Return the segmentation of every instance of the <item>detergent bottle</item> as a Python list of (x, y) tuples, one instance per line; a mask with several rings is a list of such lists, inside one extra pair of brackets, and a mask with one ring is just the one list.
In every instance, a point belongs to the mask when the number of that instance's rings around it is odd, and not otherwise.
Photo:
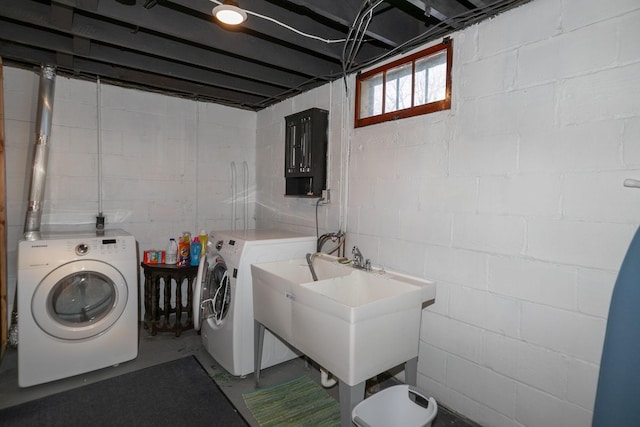
[(177, 243), (174, 238), (170, 238), (170, 240), (167, 248), (165, 262), (167, 264), (177, 264), (178, 260), (178, 247)]
[(191, 244), (190, 251), (190, 265), (193, 266), (198, 266), (200, 261), (200, 256), (202, 247), (200, 242), (198, 236), (196, 236)]
[(202, 257), (205, 253), (206, 254), (208, 238), (208, 235), (205, 229), (201, 229), (198, 236), (201, 246), (201, 255)]
[(178, 240), (178, 259), (177, 266), (186, 266), (190, 265), (190, 233), (184, 232), (182, 237)]

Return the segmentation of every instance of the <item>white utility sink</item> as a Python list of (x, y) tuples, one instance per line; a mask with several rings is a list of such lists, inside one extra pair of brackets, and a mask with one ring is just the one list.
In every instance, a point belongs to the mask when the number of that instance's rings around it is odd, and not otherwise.
[(352, 386), (416, 357), (418, 353), (421, 317), (423, 303), (435, 298), (435, 284), (431, 281), (382, 270), (365, 271), (339, 263), (337, 257), (321, 254), (316, 256), (313, 263), (318, 280), (314, 282), (305, 258), (252, 265), (254, 308), (254, 319), (275, 333), (325, 368), (346, 384)]
[[(251, 265), (253, 282), (254, 318), (279, 336), (293, 345), (292, 324), (292, 311), (295, 298), (294, 290), (302, 283), (313, 282), (313, 278), (305, 258)], [(320, 254), (314, 261), (315, 270), (318, 277), (330, 278), (348, 274), (354, 269), (339, 264), (333, 256), (328, 259)]]

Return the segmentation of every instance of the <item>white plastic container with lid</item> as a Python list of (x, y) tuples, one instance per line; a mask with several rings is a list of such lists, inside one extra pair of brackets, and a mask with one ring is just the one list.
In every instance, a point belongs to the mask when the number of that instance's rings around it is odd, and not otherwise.
[(402, 384), (384, 389), (364, 400), (355, 406), (352, 412), (352, 420), (357, 427), (384, 427), (389, 426), (424, 427), (431, 427), (432, 423), (438, 412), (437, 402), (431, 397), (427, 397), (422, 391), (410, 385)]
[(168, 264), (176, 264), (177, 262), (177, 257), (178, 247), (177, 243), (174, 238), (170, 238), (165, 257), (165, 263)]

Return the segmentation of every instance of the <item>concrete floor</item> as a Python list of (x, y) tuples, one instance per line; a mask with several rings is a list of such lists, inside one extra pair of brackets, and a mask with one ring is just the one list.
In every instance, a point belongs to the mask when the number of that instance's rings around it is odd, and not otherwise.
[[(119, 365), (57, 381), (20, 389), (17, 384), (17, 350), (8, 348), (0, 367), (0, 409), (105, 379), (190, 355), (194, 355), (252, 427), (259, 427), (243, 401), (242, 393), (255, 389), (253, 374), (243, 377), (235, 377), (227, 373), (206, 351), (201, 342), (200, 336), (192, 330), (183, 332), (179, 338), (170, 333), (159, 333), (155, 337), (150, 335), (147, 330), (140, 328), (139, 353), (136, 359)], [(320, 375), (317, 369), (300, 358), (261, 371), (261, 386), (277, 384), (303, 374), (307, 375), (319, 383)], [(433, 427), (477, 427), (477, 425), (456, 415), (440, 406), (438, 415), (433, 423)], [(389, 378), (379, 385), (371, 383), (369, 391), (395, 384), (395, 378)], [(326, 390), (333, 397), (338, 401), (338, 386)]]

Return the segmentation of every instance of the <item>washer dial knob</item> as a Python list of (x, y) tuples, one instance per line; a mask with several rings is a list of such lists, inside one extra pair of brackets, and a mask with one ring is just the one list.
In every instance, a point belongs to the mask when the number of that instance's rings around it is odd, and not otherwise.
[(87, 254), (88, 253), (89, 247), (87, 244), (83, 243), (76, 245), (75, 251), (78, 256), (82, 256)]

